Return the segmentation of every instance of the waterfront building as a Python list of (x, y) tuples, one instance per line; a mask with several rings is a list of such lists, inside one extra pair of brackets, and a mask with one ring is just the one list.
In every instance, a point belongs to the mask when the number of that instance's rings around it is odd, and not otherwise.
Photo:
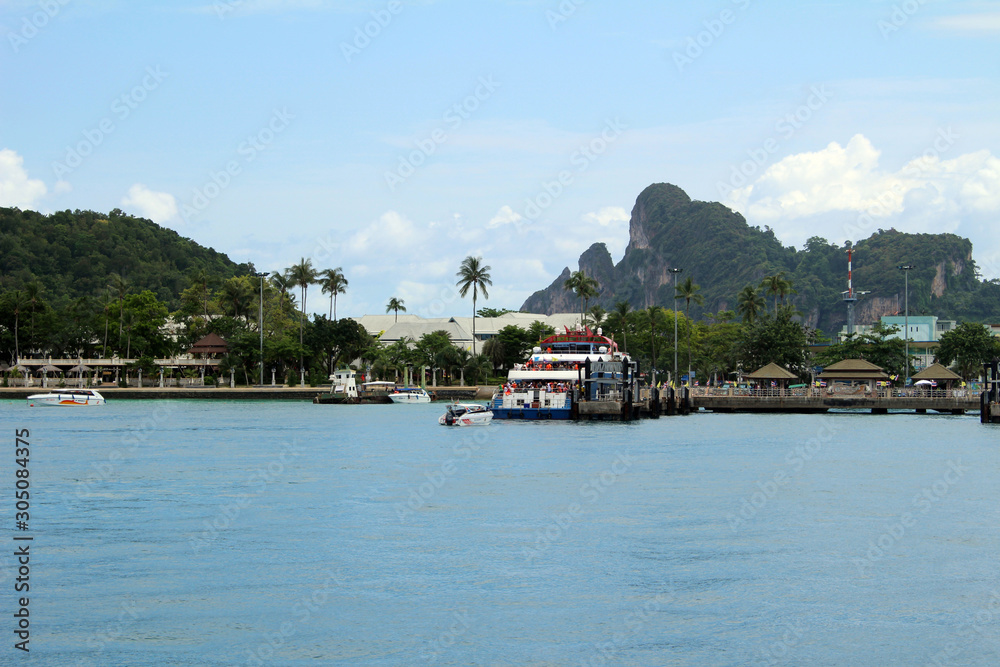
[[(426, 334), (441, 330), (445, 331), (449, 334), (452, 344), (461, 349), (471, 351), (473, 322), (472, 317), (454, 317), (426, 318), (413, 314), (399, 314), (398, 319), (392, 313), (385, 315), (369, 315), (353, 318), (365, 328), (367, 332), (386, 344), (392, 344), (404, 338), (416, 341)], [(483, 342), (493, 337), (506, 326), (513, 325), (528, 329), (537, 320), (559, 331), (568, 326), (572, 330), (580, 328), (580, 314), (562, 313), (550, 315), (516, 312), (510, 312), (494, 318), (476, 317), (475, 322), (476, 349), (481, 352)]]
[[(940, 319), (936, 316), (922, 315), (911, 315), (907, 318), (902, 315), (890, 315), (879, 318), (882, 324), (890, 327), (894, 326), (898, 328), (899, 332), (888, 337), (903, 339), (907, 333), (910, 341), (909, 350), (912, 358), (911, 363), (917, 371), (928, 367), (933, 364), (936, 352), (941, 336), (945, 333), (955, 328), (958, 323), (954, 320)], [(871, 334), (873, 325), (855, 325), (856, 334)], [(840, 330), (839, 338), (842, 342), (847, 334), (847, 326)], [(903, 331), (908, 325), (908, 332)]]

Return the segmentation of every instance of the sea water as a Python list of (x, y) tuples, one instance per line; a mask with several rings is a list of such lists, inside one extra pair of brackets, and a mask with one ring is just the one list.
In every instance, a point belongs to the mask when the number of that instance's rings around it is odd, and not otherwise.
[[(444, 405), (323, 406), (291, 401), (259, 402), (118, 400), (96, 408), (28, 408), (21, 400), (2, 403), (8, 454), (0, 462), (0, 515), (5, 523), (0, 570), (2, 597), (0, 663), (54, 665), (965, 665), (1000, 663), (1000, 430), (973, 417), (902, 414), (758, 415), (698, 414), (629, 423), (497, 422), (487, 428), (445, 428), (436, 423)], [(29, 530), (15, 530), (15, 429), (29, 429), (31, 505)], [(30, 535), (30, 593), (14, 593), (18, 572), (13, 537)], [(14, 649), (18, 598), (30, 595), (30, 653)]]

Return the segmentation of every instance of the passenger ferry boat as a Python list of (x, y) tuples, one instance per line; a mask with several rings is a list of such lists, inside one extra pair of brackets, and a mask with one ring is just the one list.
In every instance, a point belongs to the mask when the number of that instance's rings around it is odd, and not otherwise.
[(46, 394), (35, 394), (27, 397), (28, 406), (40, 405), (49, 406), (89, 406), (106, 404), (103, 396), (95, 390), (85, 389), (66, 389)]
[[(491, 402), (491, 409), (495, 419), (524, 419), (531, 420), (554, 419), (571, 419), (574, 395), (595, 398), (600, 390), (600, 384), (605, 378), (587, 380), (586, 369), (597, 364), (612, 362), (628, 362), (628, 357), (619, 351), (616, 343), (599, 329), (594, 334), (588, 326), (584, 331), (565, 329), (565, 333), (548, 337), (533, 348), (531, 356), (522, 364), (518, 364), (508, 373), (508, 382), (495, 393)], [(622, 372), (618, 372), (607, 378), (607, 382), (621, 383)]]

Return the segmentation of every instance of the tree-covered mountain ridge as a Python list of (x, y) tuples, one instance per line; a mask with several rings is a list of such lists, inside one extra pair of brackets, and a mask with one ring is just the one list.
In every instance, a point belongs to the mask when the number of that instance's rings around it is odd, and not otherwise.
[[(634, 309), (657, 305), (672, 309), (673, 284), (670, 268), (680, 268), (679, 282), (689, 277), (701, 287), (704, 305), (691, 304), (692, 317), (735, 308), (737, 295), (746, 285), (758, 286), (765, 277), (784, 272), (796, 292), (786, 299), (800, 311), (804, 324), (831, 333), (839, 330), (847, 318), (842, 294), (847, 288), (847, 249), (853, 247), (853, 289), (871, 291), (856, 302), (855, 323), (875, 323), (881, 316), (903, 312), (904, 274), (897, 267), (908, 263), (914, 267), (909, 273), (909, 313), (983, 322), (1000, 319), (1000, 281), (981, 281), (972, 255), (972, 241), (953, 234), (912, 234), (880, 229), (866, 239), (838, 246), (819, 236), (810, 238), (801, 250), (784, 246), (770, 229), (749, 225), (742, 215), (717, 202), (694, 201), (675, 184), (651, 184), (639, 194), (631, 214), (628, 245), (621, 261), (615, 266), (604, 243), (595, 243), (581, 255), (578, 269), (599, 282), (599, 295), (589, 301), (610, 310), (618, 302), (627, 301)], [(550, 313), (579, 311), (579, 299), (563, 285), (571, 274), (568, 266), (550, 286), (531, 295), (522, 306), (521, 311)]]
[(106, 289), (111, 273), (126, 279), (135, 291), (148, 290), (172, 308), (178, 307), (181, 292), (189, 286), (191, 273), (202, 270), (217, 281), (247, 273), (251, 266), (234, 262), (224, 254), (203, 246), (147, 219), (134, 217), (116, 209), (107, 214), (82, 210), (57, 212), (49, 215), (16, 208), (0, 208), (0, 273), (4, 289), (20, 287), (34, 281), (40, 283), (48, 299), (58, 308), (79, 297), (96, 296)]

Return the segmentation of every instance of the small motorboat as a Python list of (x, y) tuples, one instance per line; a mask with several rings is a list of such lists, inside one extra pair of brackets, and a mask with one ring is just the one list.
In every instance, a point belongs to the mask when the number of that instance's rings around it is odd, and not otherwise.
[(488, 425), (491, 421), (493, 417), (492, 411), (486, 406), (474, 403), (458, 403), (449, 405), (444, 415), (439, 418), (439, 424), (449, 426), (465, 426)]
[(59, 391), (43, 394), (35, 394), (27, 397), (28, 406), (40, 405), (49, 406), (82, 406), (105, 405), (105, 399), (98, 391), (89, 389), (65, 389)]
[(431, 396), (422, 388), (418, 387), (414, 388), (406, 387), (400, 387), (389, 393), (388, 397), (394, 403), (404, 403), (408, 404), (425, 403), (431, 403)]

